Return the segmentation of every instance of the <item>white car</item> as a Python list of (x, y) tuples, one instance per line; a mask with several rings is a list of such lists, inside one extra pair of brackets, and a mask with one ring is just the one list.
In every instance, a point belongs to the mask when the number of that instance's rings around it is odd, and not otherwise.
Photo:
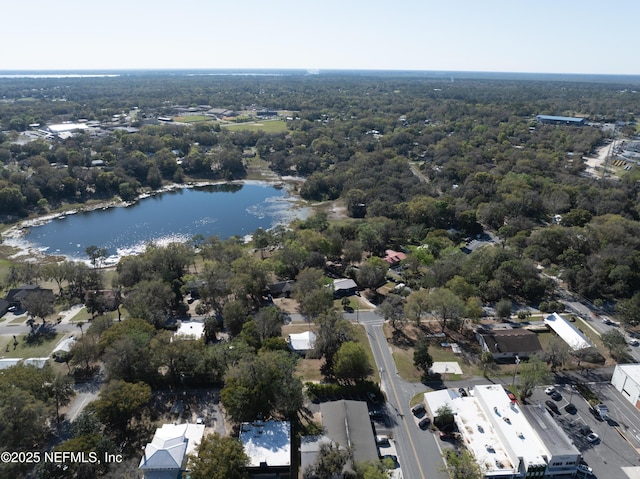
[(578, 467), (578, 471), (585, 474), (589, 475), (593, 474), (593, 469), (587, 465), (585, 464), (579, 464)]
[(586, 438), (590, 443), (594, 443), (598, 442), (600, 438), (599, 437), (596, 433), (592, 432), (588, 434)]
[(549, 387), (545, 388), (545, 393), (549, 395), (555, 392), (556, 391), (554, 386), (547, 386)]

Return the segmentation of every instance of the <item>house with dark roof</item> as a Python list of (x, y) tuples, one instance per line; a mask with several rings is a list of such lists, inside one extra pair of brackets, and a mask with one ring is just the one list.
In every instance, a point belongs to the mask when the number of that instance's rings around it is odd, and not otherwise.
[(3, 299), (0, 299), (0, 316), (2, 316), (7, 313), (8, 310), (10, 306), (10, 304), (7, 300)]
[(345, 278), (338, 279), (333, 279), (333, 285), (334, 297), (338, 298), (346, 296), (351, 296), (357, 292), (358, 287), (355, 281), (351, 279)]
[(345, 470), (351, 471), (354, 462), (378, 461), (378, 452), (366, 401), (341, 400), (322, 403), (320, 407), (324, 435), (342, 449), (348, 449), (352, 450), (352, 456), (345, 466)]
[(9, 304), (9, 306), (14, 306), (20, 309), (25, 309), (22, 302), (29, 294), (40, 293), (45, 294), (50, 297), (51, 302), (53, 302), (54, 298), (52, 289), (44, 289), (37, 285), (23, 285), (17, 288), (12, 289), (7, 293), (6, 300)]
[(273, 283), (268, 285), (267, 288), (272, 297), (276, 298), (281, 297), (290, 297), (292, 293), (294, 288), (295, 282), (294, 280), (289, 280)]
[(481, 346), (483, 351), (492, 353), (494, 360), (498, 360), (515, 359), (516, 356), (520, 358), (528, 358), (531, 354), (542, 351), (542, 347), (537, 336), (534, 332), (521, 328), (488, 329), (482, 328), (476, 331), (476, 336)]

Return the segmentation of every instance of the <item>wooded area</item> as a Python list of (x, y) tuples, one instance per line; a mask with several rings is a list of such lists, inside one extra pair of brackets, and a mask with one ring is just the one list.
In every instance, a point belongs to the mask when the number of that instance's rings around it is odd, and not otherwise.
[[(48, 280), (57, 284), (57, 306), (84, 302), (93, 319), (65, 361), (77, 378), (92, 375), (102, 364), (108, 383), (101, 395), (75, 423), (61, 450), (76, 443), (112, 452), (127, 438), (126, 450), (133, 456), (149, 437), (144, 425), (155, 416), (148, 404), (153, 391), (194, 387), (221, 387), (221, 400), (233, 423), (264, 416), (302, 421), (303, 385), (295, 370), (297, 361), (282, 337), (283, 313), (268, 300), (267, 286), (275, 281), (296, 280), (293, 293), (302, 314), (316, 329), (315, 357), (322, 360), (323, 380), (377, 391), (367, 380), (373, 369), (350, 324), (335, 307), (331, 278), (352, 278), (395, 328), (428, 314), (441, 320), (442, 329), (459, 330), (467, 319), (480, 319), (485, 305), (495, 307), (497, 316), (509, 316), (513, 302), (546, 310), (554, 299), (555, 281), (613, 311), (630, 326), (640, 322), (640, 168), (619, 171), (618, 176), (586, 175), (584, 158), (614, 139), (634, 139), (640, 99), (634, 85), (582, 82), (463, 80), (454, 82), (389, 76), (185, 77), (159, 74), (108, 78), (0, 79), (0, 218), (5, 228), (21, 220), (91, 201), (130, 200), (169, 183), (246, 177), (250, 158), (262, 159), (275, 174), (304, 177), (301, 198), (322, 204), (313, 216), (284, 227), (256, 231), (249, 246), (238, 239), (194, 238), (189, 244), (149, 245), (143, 254), (123, 258), (108, 281), (101, 267), (102, 245), (90, 246), (91, 266), (67, 261), (42, 265), (14, 260), (2, 288)], [(55, 397), (57, 407), (70, 401), (69, 385), (48, 372), (38, 373), (21, 366), (1, 379), (19, 387), (1, 387), (0, 408), (6, 412), (12, 403), (29, 405), (30, 436), (14, 435), (17, 423), (3, 433), (1, 447), (42, 447), (58, 412), (45, 403)], [(158, 123), (157, 118), (175, 116), (186, 108), (243, 112), (263, 109), (284, 112), (285, 133), (268, 133), (258, 130), (228, 130), (216, 119), (187, 124)], [(168, 328), (185, 315), (197, 289), (198, 315), (206, 316), (204, 341), (174, 340)], [(24, 141), (23, 132), (44, 129), (46, 124), (85, 121), (101, 123), (100, 131), (81, 130), (70, 137)], [(398, 277), (408, 289), (382, 296), (377, 291), (390, 269), (383, 257), (388, 249), (405, 252)], [(591, 124), (582, 127), (547, 125), (535, 121), (537, 114), (580, 116)], [(494, 238), (493, 246), (465, 252), (472, 239)], [(323, 207), (330, 203), (345, 208), (346, 217), (336, 218)], [(122, 321), (104, 317), (102, 313), (122, 307), (126, 313)], [(426, 347), (416, 362), (425, 373), (431, 360)], [(73, 473), (82, 478), (104, 473), (98, 466)], [(110, 305), (96, 291), (117, 290)], [(42, 390), (33, 385), (39, 382), (53, 385)], [(42, 470), (38, 477), (59, 477)]]

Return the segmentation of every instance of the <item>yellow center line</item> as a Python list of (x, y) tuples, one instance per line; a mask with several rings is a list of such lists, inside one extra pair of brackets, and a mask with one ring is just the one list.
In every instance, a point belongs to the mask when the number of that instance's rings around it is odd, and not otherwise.
[[(417, 464), (422, 478), (425, 479), (424, 473), (422, 469), (418, 454), (407, 425), (407, 421), (403, 421), (404, 427), (407, 433), (414, 455)], [(390, 369), (388, 364), (382, 351), (382, 347), (376, 337), (376, 343), (381, 357), (385, 367), (385, 371), (390, 374), (392, 370)], [(395, 387), (392, 380), (391, 382), (390, 378), (388, 382), (393, 392), (395, 399), (395, 403), (400, 406), (399, 398)], [(384, 338), (384, 334), (382, 334), (384, 339), (386, 344), (386, 338)], [(394, 369), (395, 371), (395, 364)]]

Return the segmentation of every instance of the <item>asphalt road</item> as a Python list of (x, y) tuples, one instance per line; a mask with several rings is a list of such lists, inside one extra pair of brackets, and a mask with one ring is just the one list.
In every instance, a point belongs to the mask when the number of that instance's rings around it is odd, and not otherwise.
[[(398, 460), (404, 478), (419, 479), (448, 479), (448, 475), (445, 471), (440, 442), (436, 435), (427, 430), (423, 431), (418, 427), (416, 418), (411, 413), (409, 404), (413, 396), (426, 390), (424, 384), (407, 382), (397, 374), (391, 351), (383, 332), (382, 326), (384, 321), (377, 313), (370, 311), (360, 311), (357, 318), (358, 322), (363, 324), (372, 348), (375, 361), (381, 377), (381, 387), (387, 398), (386, 409), (387, 413), (386, 424), (388, 431), (392, 434), (397, 446)], [(346, 318), (355, 321), (355, 314), (345, 314)]]

